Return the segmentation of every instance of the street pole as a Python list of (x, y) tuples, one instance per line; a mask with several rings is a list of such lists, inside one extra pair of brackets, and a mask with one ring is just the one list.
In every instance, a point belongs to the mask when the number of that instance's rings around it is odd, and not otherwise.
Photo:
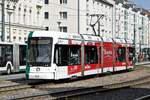
[[(98, 21), (98, 36), (102, 36), (100, 34), (100, 21)], [(97, 20), (98, 18), (100, 16), (97, 16)]]
[(134, 33), (133, 42), (134, 50), (133, 54), (134, 60), (134, 65), (137, 61), (136, 56), (136, 46), (134, 45), (136, 45), (135, 41), (136, 43), (135, 39), (136, 39), (135, 35), (136, 36), (135, 23), (135, 13), (134, 15)]
[(58, 26), (58, 31), (61, 32), (60, 27), (61, 22), (59, 21), (57, 22)]
[(78, 0), (78, 34), (80, 34), (80, 0)]
[(11, 16), (13, 12), (8, 10), (14, 10), (12, 9), (8, 9), (7, 14), (8, 12), (9, 18), (9, 42), (13, 41), (11, 39)]
[(2, 23), (1, 36), (1, 40), (4, 41), (5, 41), (5, 0), (2, 0), (1, 7), (2, 5)]

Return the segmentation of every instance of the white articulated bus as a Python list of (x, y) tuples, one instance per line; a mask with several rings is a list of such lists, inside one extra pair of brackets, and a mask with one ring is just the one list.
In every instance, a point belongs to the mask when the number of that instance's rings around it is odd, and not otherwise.
[(23, 71), (25, 69), (26, 65), (26, 44), (22, 43), (14, 43), (4, 42), (0, 42), (0, 71), (1, 73), (5, 73), (10, 74), (12, 72), (16, 72)]

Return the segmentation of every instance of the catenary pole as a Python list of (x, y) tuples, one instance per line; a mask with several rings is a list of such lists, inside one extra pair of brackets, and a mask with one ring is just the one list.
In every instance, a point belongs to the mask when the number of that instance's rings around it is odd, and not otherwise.
[(4, 41), (5, 41), (5, 0), (2, 0), (1, 7), (2, 5), (2, 23), (1, 36), (1, 40)]

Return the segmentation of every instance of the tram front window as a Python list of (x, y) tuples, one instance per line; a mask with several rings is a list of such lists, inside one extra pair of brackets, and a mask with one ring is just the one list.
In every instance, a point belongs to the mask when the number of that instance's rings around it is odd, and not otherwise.
[(52, 48), (52, 42), (53, 42), (52, 38), (36, 38), (38, 37), (30, 39), (29, 38), (29, 42), (28, 51), (29, 61), (28, 61), (31, 66), (51, 66), (51, 62)]

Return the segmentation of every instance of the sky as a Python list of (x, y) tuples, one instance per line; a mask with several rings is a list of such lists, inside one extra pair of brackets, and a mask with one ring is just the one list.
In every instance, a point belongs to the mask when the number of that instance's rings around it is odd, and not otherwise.
[(147, 9), (150, 10), (150, 0), (129, 0), (140, 6), (142, 6), (142, 7)]

